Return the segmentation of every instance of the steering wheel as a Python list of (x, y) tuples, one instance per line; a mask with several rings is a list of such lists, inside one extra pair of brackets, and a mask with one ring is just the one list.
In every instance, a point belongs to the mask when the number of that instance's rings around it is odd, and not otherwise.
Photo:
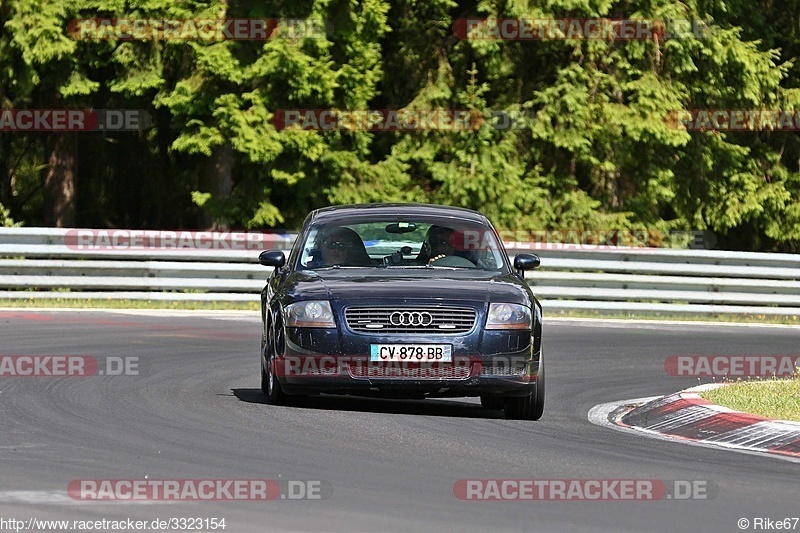
[(475, 268), (476, 266), (473, 262), (465, 258), (458, 256), (453, 255), (449, 256), (440, 256), (429, 262), (429, 264), (435, 266), (458, 267), (471, 268)]

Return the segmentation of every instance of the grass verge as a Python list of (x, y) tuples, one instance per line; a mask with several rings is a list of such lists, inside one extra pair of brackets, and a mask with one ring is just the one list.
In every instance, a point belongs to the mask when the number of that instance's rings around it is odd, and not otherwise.
[[(97, 308), (120, 309), (165, 309), (188, 310), (256, 310), (260, 308), (258, 302), (192, 301), (113, 299), (93, 299), (70, 297), (67, 292), (63, 298), (47, 299), (0, 299), (0, 307), (9, 308)], [(800, 325), (800, 315), (772, 315), (745, 313), (731, 314), (672, 313), (666, 312), (620, 312), (573, 310), (567, 311), (549, 311), (545, 308), (545, 320), (549, 318), (586, 318), (628, 320), (645, 320), (662, 321), (671, 320), (691, 322), (709, 322)]]
[(257, 311), (261, 308), (258, 302), (193, 301), (172, 301), (150, 300), (118, 299), (104, 299), (66, 298), (42, 299), (0, 299), (0, 307), (9, 308), (77, 308), (120, 309), (164, 309), (187, 310), (240, 310)]
[(773, 419), (800, 421), (800, 374), (795, 374), (794, 378), (782, 379), (771, 379), (752, 381), (737, 381), (700, 394), (706, 400), (735, 410)]
[(576, 310), (562, 311), (548, 311), (545, 306), (544, 313), (544, 319), (551, 318), (602, 318), (627, 320), (680, 321), (739, 323), (800, 325), (800, 315), (773, 315), (746, 313), (681, 313), (659, 312), (621, 312)]

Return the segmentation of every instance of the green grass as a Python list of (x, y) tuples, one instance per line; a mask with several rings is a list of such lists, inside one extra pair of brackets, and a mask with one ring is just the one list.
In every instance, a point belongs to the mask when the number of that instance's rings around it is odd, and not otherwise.
[(173, 301), (118, 299), (92, 299), (63, 297), (65, 298), (41, 299), (0, 299), (0, 307), (7, 308), (94, 308), (117, 309), (164, 309), (187, 310), (242, 310), (257, 311), (261, 308), (259, 302), (233, 302), (211, 301)]
[[(11, 308), (97, 308), (122, 309), (227, 310), (259, 310), (259, 302), (189, 301), (177, 301), (114, 299), (91, 299), (75, 297), (76, 293), (65, 293), (63, 298), (47, 299), (0, 299), (0, 307)], [(645, 320), (662, 321), (666, 320), (738, 323), (800, 325), (800, 315), (728, 314), (699, 314), (652, 312), (617, 312), (576, 310), (572, 311), (548, 311), (545, 306), (545, 321), (549, 318), (603, 318), (623, 320)]]
[(713, 403), (744, 412), (773, 419), (800, 421), (800, 374), (795, 374), (794, 378), (782, 379), (771, 379), (752, 381), (736, 381), (700, 394), (705, 399)]
[(565, 311), (556, 311), (548, 312), (545, 305), (544, 312), (545, 321), (549, 318), (602, 318), (626, 320), (649, 320), (658, 321), (673, 320), (689, 322), (693, 321), (735, 323), (800, 325), (800, 315), (774, 315), (743, 313), (719, 313), (715, 314), (707, 313), (680, 313), (658, 312), (622, 312), (577, 310)]

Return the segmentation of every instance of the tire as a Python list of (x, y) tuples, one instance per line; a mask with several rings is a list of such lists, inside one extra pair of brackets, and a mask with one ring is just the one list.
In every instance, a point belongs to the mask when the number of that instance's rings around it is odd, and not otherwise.
[[(264, 370), (264, 363), (263, 359), (260, 363), (261, 383), (261, 390), (264, 395), (269, 395), (268, 379), (268, 375)], [(264, 357), (262, 354), (262, 360)]]
[(543, 359), (540, 358), (540, 362), (539, 373), (534, 391), (529, 396), (510, 398), (506, 398), (504, 412), (507, 418), (521, 420), (538, 420), (542, 417), (544, 409), (545, 393), (545, 376)]
[(490, 395), (481, 395), (480, 398), (482, 407), (492, 410), (499, 410), (504, 409), (505, 402), (503, 398), (501, 397)]
[(265, 352), (262, 358), (261, 365), (261, 389), (271, 404), (276, 405), (285, 405), (289, 403), (288, 399), (288, 395), (284, 393), (282, 389), (275, 373), (275, 338), (274, 331), (272, 336), (268, 341), (265, 348)]
[(260, 358), (260, 362), (261, 390), (264, 395), (268, 395), (269, 392), (268, 387), (268, 375), (264, 372), (264, 367), (266, 359), (266, 340), (262, 338), (260, 350), (261, 354)]

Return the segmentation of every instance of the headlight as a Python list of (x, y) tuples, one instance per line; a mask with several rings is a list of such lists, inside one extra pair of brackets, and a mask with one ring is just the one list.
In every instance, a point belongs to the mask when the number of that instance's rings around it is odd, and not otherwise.
[(491, 303), (487, 318), (486, 329), (531, 329), (532, 325), (531, 314), (531, 310), (523, 305), (502, 303)]
[(287, 322), (287, 327), (305, 327), (332, 328), (336, 327), (334, 322), (332, 310), (328, 301), (308, 301), (304, 302), (298, 302), (291, 304), (286, 308)]

